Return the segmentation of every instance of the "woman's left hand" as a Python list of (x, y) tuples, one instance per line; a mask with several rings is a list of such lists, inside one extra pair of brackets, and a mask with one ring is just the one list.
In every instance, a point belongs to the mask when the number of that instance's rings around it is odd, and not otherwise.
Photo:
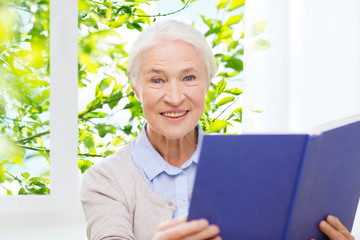
[(337, 217), (330, 215), (327, 218), (319, 223), (319, 228), (321, 232), (322, 232), (328, 236), (330, 240), (355, 240), (355, 239), (348, 230), (340, 221)]

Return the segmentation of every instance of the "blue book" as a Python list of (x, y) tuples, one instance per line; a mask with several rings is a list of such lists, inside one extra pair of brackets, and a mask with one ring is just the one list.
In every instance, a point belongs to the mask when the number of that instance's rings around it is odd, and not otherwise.
[(209, 222), (220, 226), (222, 238), (226, 240), (239, 239), (271, 239), (303, 240), (312, 238), (321, 239), (328, 238), (318, 230), (318, 223), (330, 214), (337, 216), (347, 228), (351, 231), (360, 195), (360, 115), (316, 129), (315, 134), (215, 135), (208, 135), (204, 136), (196, 179), (188, 219), (207, 218)]

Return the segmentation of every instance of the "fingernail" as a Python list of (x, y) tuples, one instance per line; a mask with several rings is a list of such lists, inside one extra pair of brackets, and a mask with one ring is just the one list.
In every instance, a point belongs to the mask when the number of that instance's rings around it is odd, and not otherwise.
[(207, 220), (205, 219), (201, 219), (199, 224), (203, 227), (207, 226), (209, 224)]
[(220, 231), (219, 227), (215, 225), (211, 225), (211, 232), (215, 234), (215, 233), (219, 233)]
[(319, 225), (324, 227), (327, 226), (327, 222), (323, 220), (322, 220)]

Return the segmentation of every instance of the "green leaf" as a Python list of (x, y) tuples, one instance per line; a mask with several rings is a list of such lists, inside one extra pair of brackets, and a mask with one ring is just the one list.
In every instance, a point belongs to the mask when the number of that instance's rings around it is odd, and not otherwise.
[(133, 125), (128, 125), (124, 126), (123, 132), (124, 131), (127, 135), (131, 134), (132, 126)]
[[(97, 109), (102, 108), (104, 103), (108, 100), (108, 98), (104, 96), (100, 97), (99, 97), (95, 99), (87, 105), (87, 110), (85, 111), (89, 111), (89, 110), (93, 111)], [(80, 113), (80, 114), (84, 114), (82, 113), (84, 112)]]
[(130, 7), (124, 5), (120, 7), (119, 10), (120, 11), (124, 12), (123, 13), (131, 15), (132, 13), (132, 11)]
[(99, 118), (103, 118), (107, 116), (109, 114), (101, 112), (97, 112), (93, 111), (95, 112), (90, 112), (85, 115), (86, 119)]
[(110, 100), (108, 104), (111, 109), (113, 109), (116, 105), (117, 107), (118, 102), (121, 100), (122, 96), (122, 92), (121, 90), (115, 93), (112, 93), (110, 96)]
[(3, 164), (0, 164), (0, 183), (6, 182), (5, 181), (6, 177), (3, 170)]
[(254, 50), (264, 50), (270, 47), (271, 47), (271, 45), (270, 41), (263, 39), (259, 39), (257, 40), (253, 43), (252, 48)]
[(143, 29), (138, 23), (134, 22), (132, 23), (128, 22), (127, 24), (127, 28), (131, 29), (135, 29), (139, 31), (140, 33)]
[(22, 175), (24, 179), (28, 179), (30, 175), (29, 173), (25, 172), (20, 175)]
[(105, 124), (97, 124), (96, 127), (97, 130), (98, 128), (98, 132), (100, 136), (101, 137), (103, 138), (106, 134), (110, 133), (114, 134), (116, 133), (116, 129), (113, 125)]
[(34, 178), (30, 178), (29, 181), (30, 183), (40, 187), (42, 187), (46, 186), (46, 182), (48, 181), (45, 182), (43, 178), (39, 177), (32, 177)]
[(80, 22), (78, 23), (83, 24), (89, 27), (93, 27), (98, 30), (98, 25), (97, 21), (92, 18), (85, 18), (87, 19), (82, 19), (78, 21)]
[(243, 70), (243, 62), (241, 60), (234, 57), (231, 57), (226, 60), (226, 62), (225, 67), (234, 69), (235, 70), (239, 72)]
[(103, 91), (108, 88), (111, 83), (113, 80), (113, 78), (106, 78), (104, 79), (99, 83), (99, 87), (101, 91)]
[(222, 79), (217, 85), (216, 83), (216, 87), (215, 89), (217, 94), (220, 95), (224, 90), (227, 84), (227, 79), (225, 78), (226, 79)]
[(119, 16), (116, 20), (117, 21), (113, 21), (109, 22), (108, 26), (112, 28), (116, 28), (120, 27), (129, 19), (129, 15), (127, 14), (123, 14)]
[(217, 37), (215, 41), (215, 45), (217, 45), (221, 42), (228, 44), (232, 42), (233, 41), (232, 36), (234, 32), (234, 30), (229, 27), (224, 25), (219, 31), (217, 34)]
[(103, 153), (104, 157), (107, 157), (117, 152), (112, 150), (108, 150)]
[(240, 89), (236, 88), (232, 88), (230, 89), (224, 90), (223, 92), (238, 96), (239, 95), (243, 93), (244, 92)]
[(203, 21), (207, 26), (211, 28), (212, 27), (212, 23), (211, 19), (207, 19), (204, 15), (200, 15)]
[[(135, 14), (140, 15), (147, 16), (147, 15), (144, 11), (140, 9), (136, 9)], [(151, 24), (150, 19), (149, 17), (140, 17), (137, 19), (141, 18), (143, 20), (149, 25)]]
[(91, 161), (82, 159), (78, 159), (78, 167), (81, 171), (81, 173), (83, 173), (94, 164)]
[(231, 25), (239, 23), (241, 19), (242, 19), (244, 14), (240, 14), (240, 15), (231, 16), (225, 23), (224, 25), (228, 26), (232, 26)]
[(229, 2), (229, 0), (219, 0), (218, 4), (217, 5), (217, 9), (219, 10), (225, 7)]
[(131, 113), (130, 121), (131, 119), (132, 121), (135, 117), (143, 115), (142, 114), (142, 109), (141, 104), (133, 95), (129, 95), (128, 98), (130, 102), (123, 108), (125, 109), (129, 109)]
[(209, 90), (207, 93), (207, 95), (205, 101), (206, 103), (204, 112), (206, 116), (208, 112), (211, 108), (211, 103), (215, 101), (217, 96), (217, 94), (215, 90)]
[(19, 189), (18, 195), (27, 195), (31, 194), (27, 191), (23, 188), (23, 187)]
[(237, 119), (234, 120), (240, 120), (238, 121), (242, 122), (242, 107), (240, 107), (235, 109), (234, 109), (231, 114), (229, 118), (234, 117), (232, 116), (236, 116)]
[(229, 97), (225, 97), (220, 100), (217, 104), (219, 106), (221, 106), (233, 101), (235, 98), (236, 97), (231, 96)]
[(112, 145), (115, 146), (119, 146), (124, 142), (125, 136), (117, 136), (113, 138), (111, 142)]
[(0, 95), (0, 116), (5, 116), (6, 114), (6, 103), (4, 98)]
[(239, 42), (234, 40), (234, 41), (231, 42), (228, 46), (227, 52), (228, 51), (229, 52), (234, 49), (239, 45)]
[(206, 133), (210, 133), (219, 132), (223, 129), (227, 127), (226, 126), (229, 124), (226, 121), (222, 120), (215, 119), (215, 121), (211, 122), (209, 127), (206, 131)]
[(250, 36), (252, 36), (252, 37), (260, 34), (264, 32), (266, 27), (267, 21), (265, 21), (267, 20), (256, 23), (251, 26), (250, 32)]
[(50, 189), (45, 186), (42, 187), (38, 189), (34, 188), (30, 188), (29, 190), (32, 194), (41, 195), (46, 195), (50, 194)]
[(231, 11), (245, 5), (245, 0), (232, 0), (229, 5), (229, 9), (227, 10)]
[(102, 80), (101, 80), (99, 84), (96, 86), (95, 93), (95, 97), (97, 98), (102, 96), (104, 92), (110, 85), (113, 80), (113, 78), (106, 78)]
[(95, 144), (93, 135), (89, 133), (84, 137), (84, 142), (85, 148), (86, 146), (89, 150), (90, 149), (94, 148)]

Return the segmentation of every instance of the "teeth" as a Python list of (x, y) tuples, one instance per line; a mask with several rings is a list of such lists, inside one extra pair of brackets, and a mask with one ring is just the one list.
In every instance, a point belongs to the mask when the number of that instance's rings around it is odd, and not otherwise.
[(173, 118), (177, 118), (182, 116), (186, 114), (188, 112), (186, 111), (184, 112), (179, 112), (175, 113), (171, 112), (171, 113), (169, 112), (165, 112), (161, 114), (167, 117)]

